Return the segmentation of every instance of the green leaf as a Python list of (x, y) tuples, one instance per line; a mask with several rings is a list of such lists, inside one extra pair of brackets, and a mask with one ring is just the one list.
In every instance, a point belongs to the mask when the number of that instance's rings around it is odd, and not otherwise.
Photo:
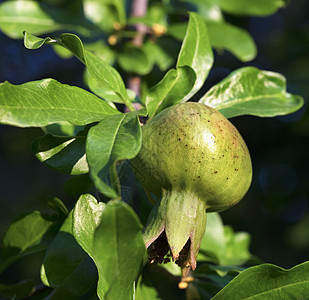
[(79, 244), (89, 256), (93, 258), (93, 241), (95, 232), (101, 221), (105, 205), (103, 202), (98, 202), (93, 196), (89, 194), (85, 194), (80, 196), (74, 208), (73, 215), (73, 233), (76, 240)]
[(50, 229), (53, 224), (53, 221), (48, 219), (39, 212), (35, 210), (34, 212), (28, 213), (21, 216), (15, 221), (13, 222), (5, 233), (2, 240), (1, 255), (1, 262), (0, 273), (7, 267), (21, 257), (28, 254), (37, 252), (45, 249), (46, 245), (44, 241), (44, 237)]
[(22, 299), (26, 298), (34, 291), (35, 287), (35, 280), (31, 280), (27, 279), (29, 280), (24, 280), (17, 283), (8, 285), (6, 284), (0, 284), (0, 296), (5, 298), (8, 299), (8, 298), (13, 299)]
[(6, 1), (0, 4), (0, 28), (4, 33), (13, 38), (22, 38), (24, 30), (40, 35), (41, 34), (52, 32), (63, 29), (80, 32), (82, 34), (89, 35), (91, 29), (87, 21), (83, 16), (82, 12), (72, 11), (69, 7), (66, 9), (58, 9), (54, 7), (45, 5), (33, 0), (22, 1), (16, 0), (12, 0)]
[[(109, 89), (106, 88), (101, 85), (99, 85), (95, 79), (91, 76), (87, 70), (84, 74), (84, 79), (90, 90), (94, 93), (100, 97), (104, 99), (113, 107), (114, 107), (114, 103), (123, 103), (122, 99), (119, 96), (119, 95)], [(136, 96), (135, 92), (129, 89), (126, 90), (131, 103), (132, 102), (136, 102)]]
[(187, 67), (178, 67), (176, 70), (174, 69), (169, 70), (161, 81), (157, 84), (148, 90), (146, 97), (146, 105), (148, 114), (150, 118), (157, 114), (164, 109), (168, 107), (178, 103), (183, 102), (187, 95), (189, 94), (193, 87), (196, 79), (195, 73), (192, 68), (185, 66)]
[(285, 6), (290, 0), (250, 0), (249, 2), (246, 0), (207, 0), (207, 1), (217, 5), (224, 11), (230, 13), (238, 15), (246, 15), (263, 16), (272, 14), (276, 12), (280, 8)]
[(126, 91), (124, 83), (118, 71), (111, 66), (106, 63), (101, 59), (90, 52), (86, 52), (86, 65), (88, 69), (90, 74), (97, 82), (101, 86), (116, 93), (125, 105), (131, 110), (135, 110)]
[(249, 234), (244, 232), (240, 232), (234, 233), (232, 227), (228, 226), (223, 226), (223, 224), (219, 214), (217, 213), (207, 213), (207, 220), (206, 231), (203, 238), (198, 256), (198, 260), (205, 260), (213, 262), (218, 264), (222, 266), (233, 265), (242, 265), (250, 259), (251, 255), (249, 251), (250, 238)]
[(255, 58), (257, 51), (254, 41), (250, 35), (244, 30), (236, 26), (229, 24), (225, 22), (206, 22), (208, 30), (210, 42), (213, 47), (219, 49), (225, 49), (229, 51), (239, 59), (244, 62), (250, 61)]
[(179, 67), (188, 66), (192, 68), (196, 74), (196, 80), (194, 86), (188, 95), (183, 100), (188, 100), (201, 88), (204, 83), (211, 68), (213, 63), (213, 55), (211, 47), (208, 38), (207, 27), (206, 29), (205, 23), (201, 16), (195, 13), (190, 13), (190, 17), (185, 38), (184, 39), (178, 58), (176, 67), (179, 68)]
[(62, 46), (69, 50), (79, 59), (86, 65), (91, 76), (96, 80), (98, 85), (103, 87), (115, 93), (130, 110), (135, 110), (126, 91), (124, 83), (118, 71), (111, 66), (103, 60), (90, 52), (84, 49), (83, 45), (80, 39), (76, 35), (72, 34), (65, 33), (60, 35), (59, 39), (52, 39), (48, 37), (44, 39), (36, 37), (25, 32), (24, 35), (24, 42), (25, 46), (29, 49), (36, 49), (40, 48), (43, 44), (57, 44)]
[(74, 136), (85, 127), (83, 126), (75, 126), (67, 122), (57, 122), (59, 123), (54, 123), (41, 128), (45, 134), (50, 134), (56, 136), (66, 136), (64, 137), (70, 136)]
[(56, 137), (48, 134), (44, 136), (37, 138), (32, 144), (31, 148), (37, 158), (46, 165), (51, 168), (57, 171), (67, 174), (74, 175), (78, 175), (88, 173), (89, 169), (86, 159), (85, 148), (86, 136), (66, 137)]
[(102, 217), (102, 221), (95, 234), (93, 250), (95, 260), (99, 274), (98, 288), (97, 292), (100, 299), (110, 300), (119, 299), (133, 299), (134, 289), (134, 284), (141, 266), (143, 262), (146, 251), (142, 236), (142, 227), (134, 211), (126, 204), (122, 202), (116, 202), (112, 201), (106, 205)]
[(35, 127), (45, 126), (54, 123), (65, 121), (69, 122), (74, 125), (83, 125), (101, 120), (104, 116), (109, 115), (118, 114), (119, 112), (111, 107), (105, 102), (92, 94), (80, 88), (62, 84), (52, 79), (43, 79), (45, 80), (34, 81), (19, 85), (15, 85), (5, 82), (0, 84), (0, 123), (23, 127)]
[(65, 205), (59, 198), (55, 197), (51, 197), (48, 202), (48, 206), (56, 212), (60, 217), (64, 217), (63, 222), (68, 213), (69, 213), (67, 207)]
[(131, 113), (124, 114), (103, 118), (100, 123), (89, 130), (86, 143), (86, 153), (91, 175), (96, 186), (105, 196), (112, 198), (117, 198), (120, 194), (119, 180), (117, 177), (116, 164), (119, 160), (130, 159), (136, 156), (139, 151), (141, 144), (141, 129), (137, 115), (144, 113), (140, 111)]
[(71, 212), (66, 219), (56, 237), (47, 249), (41, 270), (41, 280), (46, 285), (55, 288), (63, 287), (75, 295), (82, 295), (88, 291), (97, 279), (97, 272), (94, 264), (90, 257), (87, 254), (79, 245), (74, 238), (72, 230), (73, 212)]
[(309, 262), (305, 262), (288, 270), (269, 264), (265, 264), (249, 268), (243, 271), (214, 297), (211, 299), (215, 300), (228, 299), (232, 300), (251, 299), (263, 300), (280, 299), (307, 299), (309, 292), (309, 279), (308, 275), (309, 271)]
[(152, 61), (143, 48), (138, 48), (131, 45), (126, 45), (118, 55), (118, 62), (122, 69), (127, 72), (133, 72), (140, 75), (144, 75), (149, 73), (153, 67), (153, 63)]
[(304, 100), (299, 96), (291, 94), (286, 92), (286, 78), (280, 74), (272, 72), (260, 70), (253, 67), (244, 67), (233, 72), (223, 80), (211, 88), (199, 101), (218, 110), (224, 115), (229, 118), (241, 115), (253, 115), (263, 117), (271, 117), (281, 115), (285, 115), (296, 111), (303, 106)]

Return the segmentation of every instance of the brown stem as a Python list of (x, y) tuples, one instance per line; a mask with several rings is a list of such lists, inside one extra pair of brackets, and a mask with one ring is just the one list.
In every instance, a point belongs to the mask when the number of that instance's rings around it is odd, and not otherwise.
[[(146, 15), (147, 10), (148, 0), (133, 0), (131, 10), (131, 16), (134, 17), (142, 17)], [(137, 35), (135, 37), (132, 42), (135, 46), (139, 47), (142, 46), (145, 33), (147, 32), (147, 26), (144, 24), (139, 23), (136, 26)]]
[[(134, 0), (132, 1), (131, 12), (131, 16), (134, 17), (140, 17), (145, 16), (146, 12), (147, 12), (148, 0)], [(137, 47), (141, 47), (143, 44), (144, 37), (147, 32), (147, 26), (144, 24), (136, 24), (136, 28), (137, 34), (132, 41), (133, 44)], [(128, 83), (128, 88), (132, 90), (139, 96), (140, 96), (140, 92), (141, 80), (140, 76), (134, 75), (129, 78)]]

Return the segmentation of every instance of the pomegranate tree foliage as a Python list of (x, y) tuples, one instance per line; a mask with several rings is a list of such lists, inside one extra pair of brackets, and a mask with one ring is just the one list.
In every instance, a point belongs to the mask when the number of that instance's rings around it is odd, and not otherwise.
[[(59, 0), (50, 5), (52, 1), (18, 1), (10, 0), (0, 4), (0, 29), (12, 38), (24, 38), (25, 47), (36, 50), (44, 45), (52, 45), (59, 55), (66, 56), (75, 55), (85, 66), (85, 79), (92, 93), (80, 88), (66, 85), (49, 78), (17, 85), (6, 82), (0, 84), (0, 122), (4, 124), (21, 127), (40, 127), (45, 134), (33, 142), (32, 149), (37, 158), (51, 169), (75, 176), (88, 174), (99, 194), (98, 199), (89, 194), (81, 195), (71, 211), (56, 197), (49, 200), (49, 213), (33, 212), (22, 215), (9, 226), (2, 239), (0, 272), (2, 272), (18, 259), (34, 253), (45, 253), (41, 269), (41, 280), (47, 289), (37, 291), (35, 281), (27, 279), (12, 285), (0, 284), (0, 296), (18, 299), (31, 296), (41, 299), (208, 299), (273, 299), (293, 297), (302, 300), (309, 295), (308, 262), (288, 270), (269, 264), (259, 264), (249, 250), (250, 234), (242, 232), (234, 232), (232, 227), (223, 225), (218, 213), (208, 213), (207, 227), (198, 256), (198, 267), (190, 275), (193, 281), (185, 280), (186, 291), (178, 289), (180, 270), (172, 262), (161, 266), (148, 264), (142, 231), (149, 212), (149, 201), (141, 183), (134, 181), (133, 185), (138, 192), (139, 216), (132, 208), (132, 193), (126, 189), (133, 174), (127, 162), (138, 154), (141, 146), (142, 134), (139, 118), (146, 116), (150, 119), (166, 108), (193, 98), (203, 85), (213, 64), (212, 48), (228, 50), (243, 62), (253, 59), (256, 53), (256, 47), (250, 35), (242, 29), (224, 20), (224, 13), (263, 16), (271, 14), (286, 4), (285, 0), (252, 1), (236, 0), (193, 0), (150, 2), (146, 17), (127, 17), (124, 1), (101, 1), (91, 0), (77, 1)], [(297, 111), (303, 104), (302, 97), (287, 93), (285, 78), (280, 74), (251, 67), (245, 67), (235, 71), (200, 97), (199, 101), (218, 110), (228, 118), (247, 114), (263, 117), (284, 115)], [(144, 75), (150, 73), (155, 64), (165, 75), (154, 86), (145, 80), (140, 98), (127, 89), (118, 71), (111, 65), (116, 61), (121, 71)], [(112, 39), (106, 44), (101, 37), (113, 37), (116, 41), (129, 32), (125, 25), (144, 22), (151, 31), (152, 38), (146, 36), (144, 44), (138, 48), (124, 41), (123, 51), (115, 48)], [(167, 22), (167, 15), (172, 12), (184, 16), (189, 9), (197, 11), (190, 13), (188, 23)], [(35, 36), (55, 31), (73, 31), (83, 38), (68, 33), (42, 38)], [(183, 41), (178, 56), (169, 45), (177, 40)], [(128, 107), (127, 113), (117, 108)], [(142, 109), (134, 110), (137, 103)], [(260, 265), (248, 267), (255, 263)]]

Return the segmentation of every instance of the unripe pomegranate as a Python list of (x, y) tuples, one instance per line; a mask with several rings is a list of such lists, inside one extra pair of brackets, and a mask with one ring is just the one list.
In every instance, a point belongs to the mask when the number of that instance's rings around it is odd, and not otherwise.
[(144, 233), (144, 239), (148, 252), (149, 260), (159, 262), (165, 262), (170, 251), (174, 260), (182, 269), (183, 276), (186, 276), (190, 268), (195, 269), (197, 255), (206, 227), (206, 212), (212, 212), (224, 210), (238, 203), (243, 197), (251, 184), (252, 174), (252, 168), (250, 156), (245, 143), (238, 131), (222, 114), (212, 108), (200, 103), (187, 102), (169, 107), (148, 122), (143, 128), (142, 147), (137, 157), (133, 159), (132, 164), (138, 178), (149, 191), (161, 197), (154, 207), (150, 215)]

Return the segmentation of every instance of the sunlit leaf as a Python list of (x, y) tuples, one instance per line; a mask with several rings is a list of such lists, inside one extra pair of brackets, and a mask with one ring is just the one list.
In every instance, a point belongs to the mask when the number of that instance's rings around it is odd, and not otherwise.
[(239, 59), (244, 62), (252, 60), (256, 55), (257, 50), (253, 38), (246, 31), (236, 26), (229, 24), (225, 22), (206, 22), (210, 41), (212, 47), (219, 49), (224, 49), (229, 51), (233, 54)]
[(43, 79), (45, 80), (33, 81), (19, 85), (15, 85), (5, 82), (0, 84), (0, 123), (23, 127), (39, 127), (63, 121), (69, 122), (74, 125), (83, 125), (101, 120), (104, 116), (109, 115), (118, 114), (119, 112), (111, 107), (107, 103), (90, 93), (80, 88), (60, 83), (53, 79)]
[(112, 198), (117, 198), (120, 194), (120, 188), (116, 168), (116, 163), (120, 160), (133, 158), (139, 151), (141, 144), (141, 129), (137, 115), (143, 112), (133, 112), (133, 113), (118, 115), (114, 117), (109, 117), (105, 118), (97, 125), (90, 129), (87, 137), (86, 148), (87, 159), (90, 169), (90, 174), (97, 188), (106, 196)]
[(241, 115), (253, 115), (263, 117), (270, 117), (288, 114), (296, 111), (301, 108), (304, 102), (300, 96), (294, 95), (286, 92), (286, 82), (285, 77), (280, 74), (272, 72), (260, 70), (253, 67), (244, 67), (233, 72), (223, 80), (211, 88), (199, 101), (218, 110), (224, 115), (229, 118)]
[(38, 159), (46, 165), (51, 168), (55, 170), (66, 174), (77, 175), (88, 173), (89, 169), (86, 159), (85, 148), (86, 136), (66, 137), (56, 137), (48, 134), (44, 136), (37, 138), (32, 144), (32, 150), (35, 154)]
[(122, 202), (109, 202), (105, 207), (102, 217), (102, 221), (95, 234), (93, 251), (95, 261), (99, 274), (98, 288), (97, 292), (100, 299), (108, 300), (121, 299), (126, 300), (133, 299), (134, 289), (134, 282), (136, 279), (140, 268), (143, 262), (146, 251), (142, 236), (142, 227), (134, 211), (129, 206)]
[(42, 39), (25, 32), (24, 35), (24, 42), (25, 46), (29, 49), (37, 49), (46, 44), (56, 44), (61, 46), (72, 52), (79, 60), (85, 64), (90, 74), (97, 82), (97, 84), (115, 93), (130, 110), (135, 110), (130, 100), (126, 91), (124, 83), (118, 71), (103, 60), (89, 51), (85, 50), (83, 44), (79, 38), (79, 37), (73, 34), (65, 33), (60, 35), (58, 39), (53, 39), (49, 37)]
[(80, 196), (74, 208), (73, 215), (73, 233), (76, 240), (83, 249), (93, 258), (93, 244), (94, 234), (101, 221), (103, 212), (105, 207), (105, 204), (101, 202), (98, 203), (96, 199), (90, 194), (86, 194)]
[(178, 67), (176, 70), (174, 69), (169, 70), (164, 77), (158, 84), (154, 86), (147, 92), (146, 101), (147, 112), (148, 112), (150, 118), (157, 114), (164, 109), (168, 107), (183, 101), (193, 88), (196, 77), (194, 71), (189, 67)]
[(309, 269), (309, 262), (305, 262), (288, 270), (269, 264), (258, 265), (247, 269), (242, 272), (234, 279), (214, 297), (211, 299), (218, 300), (229, 299), (233, 300), (248, 299), (255, 299), (259, 300), (270, 299), (278, 299), (282, 298), (287, 299), (306, 299), (309, 292), (309, 279), (308, 275)]
[(213, 55), (211, 47), (209, 42), (207, 29), (204, 21), (201, 16), (195, 13), (190, 13), (190, 17), (188, 26), (186, 34), (184, 39), (182, 45), (178, 58), (176, 68), (180, 67), (187, 66), (191, 67), (194, 71), (196, 75), (196, 80), (194, 86), (190, 92), (184, 99), (185, 100), (189, 99), (201, 88), (204, 83), (211, 68), (213, 63)]

